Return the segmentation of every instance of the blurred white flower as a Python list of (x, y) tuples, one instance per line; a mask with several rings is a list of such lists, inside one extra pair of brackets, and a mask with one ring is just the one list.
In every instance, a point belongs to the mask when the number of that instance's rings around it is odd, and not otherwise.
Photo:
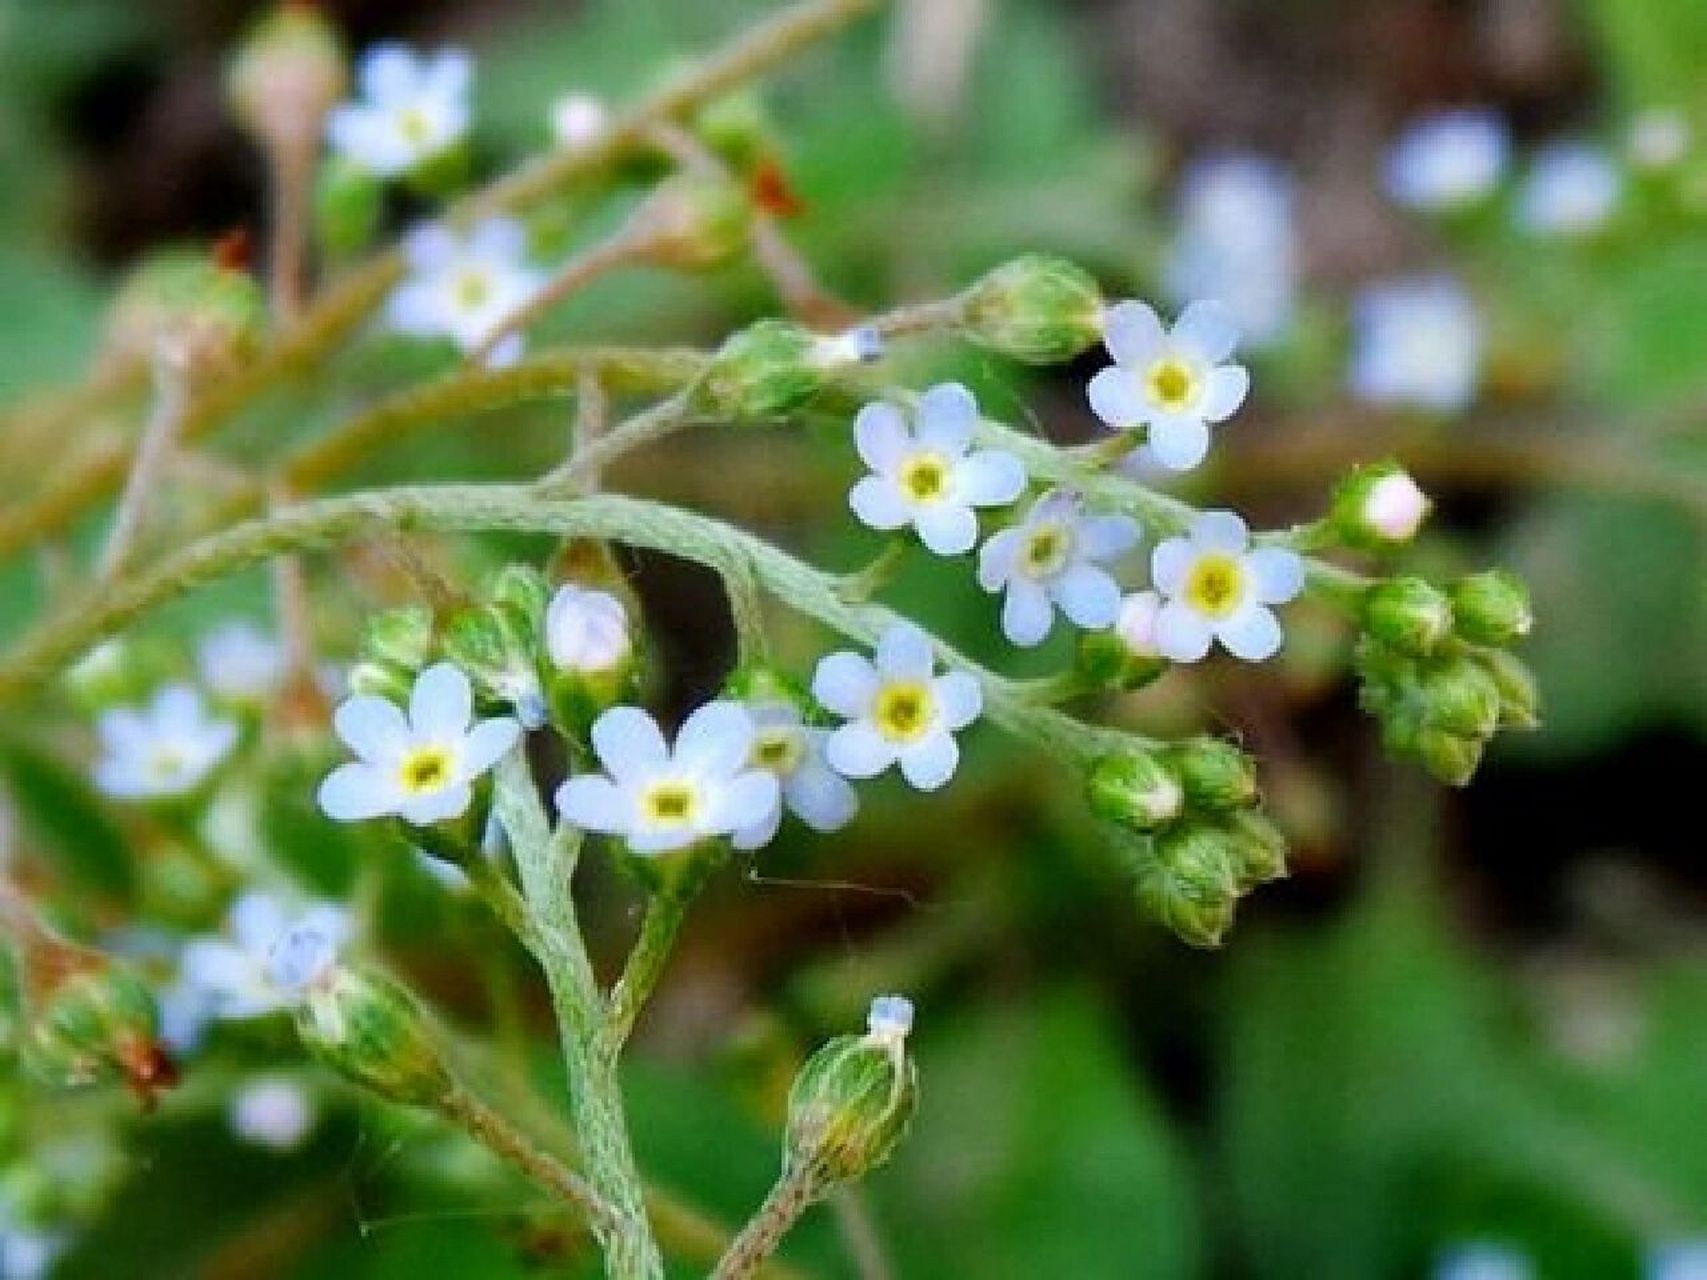
[(1161, 654), (1174, 662), (1189, 663), (1203, 659), (1216, 639), (1232, 655), (1247, 661), (1262, 661), (1277, 652), (1283, 643), (1282, 629), (1271, 607), (1298, 597), (1305, 581), (1302, 560), (1294, 551), (1277, 548), (1250, 549), (1248, 528), (1242, 518), (1229, 511), (1200, 512), (1185, 535), (1164, 540), (1152, 555), (1152, 579), (1165, 600), (1154, 622), (1154, 641)]
[(1210, 438), (1209, 425), (1223, 422), (1237, 411), (1249, 392), (1250, 378), (1243, 366), (1229, 361), (1240, 335), (1227, 310), (1218, 303), (1198, 301), (1188, 305), (1169, 331), (1150, 305), (1128, 300), (1108, 309), (1103, 320), (1104, 343), (1115, 364), (1096, 373), (1087, 388), (1090, 407), (1108, 425), (1119, 430), (1145, 426), (1148, 454), (1170, 471), (1184, 471), (1196, 467), (1207, 453)]
[(849, 505), (862, 522), (879, 531), (913, 527), (928, 550), (943, 556), (962, 554), (975, 546), (979, 528), (973, 508), (1006, 505), (1019, 497), (1026, 485), (1025, 469), (1015, 456), (999, 450), (970, 450), (979, 412), (973, 393), (958, 383), (943, 383), (923, 392), (911, 417), (898, 405), (886, 401), (867, 404), (855, 418), (855, 435), (858, 451), (872, 473), (858, 481), (849, 492)]
[(1470, 1242), (1449, 1248), (1443, 1252), (1432, 1273), (1432, 1280), (1530, 1280), (1535, 1273), (1529, 1261), (1523, 1254), (1508, 1246), (1489, 1242)]
[(350, 823), (394, 814), (419, 827), (463, 815), (472, 800), (472, 783), (518, 743), (522, 728), (512, 717), (496, 717), (475, 722), (472, 688), (464, 672), (443, 661), (423, 670), (416, 679), (407, 716), (388, 699), (360, 694), (340, 704), (334, 715), (334, 729), (359, 759), (336, 768), (321, 784), (318, 797), (321, 809), (332, 819)]
[(872, 778), (898, 764), (909, 785), (927, 792), (947, 784), (958, 766), (959, 750), (953, 734), (975, 721), (982, 711), (982, 690), (976, 679), (963, 671), (934, 675), (935, 661), (929, 637), (911, 623), (895, 623), (879, 637), (873, 660), (847, 650), (821, 658), (814, 675), (812, 693), (820, 704), (847, 722), (831, 732), (824, 746), (826, 762), (839, 773), (852, 778)]
[(1021, 523), (993, 534), (980, 551), (977, 581), (988, 593), (1005, 592), (1002, 616), (1003, 633), (1015, 644), (1028, 647), (1042, 643), (1052, 628), (1057, 606), (1076, 626), (1100, 630), (1114, 624), (1120, 605), (1120, 589), (1112, 576), (1099, 565), (1132, 549), (1139, 541), (1138, 523), (1125, 515), (1087, 514), (1081, 494), (1060, 488), (1045, 493), (1035, 502)]
[(548, 606), (544, 626), (547, 655), (558, 670), (586, 673), (605, 672), (628, 658), (632, 644), (625, 608), (618, 598), (604, 591), (565, 584), (557, 589)]
[(565, 821), (589, 831), (622, 836), (636, 854), (659, 854), (687, 847), (699, 841), (749, 831), (764, 821), (778, 805), (779, 784), (775, 775), (751, 763), (756, 727), (747, 709), (732, 701), (714, 701), (699, 708), (682, 723), (672, 750), (653, 718), (638, 707), (621, 706), (605, 711), (591, 727), (592, 748), (607, 774), (582, 774), (569, 778), (557, 791), (557, 806)]
[(1594, 143), (1578, 140), (1551, 142), (1536, 151), (1518, 194), (1517, 217), (1521, 225), (1539, 234), (1569, 236), (1590, 234), (1604, 226), (1615, 210), (1622, 196), (1623, 177), (1606, 151)]
[(312, 1130), (316, 1117), (313, 1102), (301, 1084), (284, 1077), (262, 1077), (245, 1083), (233, 1096), (228, 1107), (228, 1121), (234, 1134), (244, 1141), (278, 1152), (287, 1152), (297, 1149)]
[(1384, 176), (1386, 190), (1395, 201), (1409, 208), (1430, 212), (1445, 212), (1474, 205), (1492, 192), (1505, 172), (1511, 150), (1508, 127), (1496, 113), (1485, 109), (1439, 111), (1413, 122), (1395, 142), (1386, 157)]
[(467, 53), (448, 49), (426, 57), (395, 43), (373, 46), (362, 58), (357, 72), (361, 99), (335, 107), (328, 119), (328, 140), (333, 150), (349, 162), (381, 177), (401, 176), (450, 149), (464, 137), (470, 124), (469, 96), (473, 64)]
[(780, 785), (778, 801), (761, 820), (735, 833), (732, 843), (739, 849), (755, 849), (769, 843), (777, 832), (785, 807), (815, 831), (831, 832), (847, 825), (857, 813), (858, 801), (852, 786), (829, 766), (824, 755), (830, 730), (805, 724), (799, 707), (790, 702), (777, 701), (745, 704), (756, 729), (749, 764), (774, 774)]
[(1673, 1240), (1655, 1245), (1648, 1250), (1643, 1273), (1643, 1280), (1707, 1280), (1707, 1238)]
[(41, 1230), (14, 1223), (8, 1218), (0, 1218), (0, 1280), (46, 1280), (70, 1245), (70, 1239), (65, 1233)]
[(588, 146), (599, 139), (609, 124), (609, 111), (603, 101), (594, 95), (583, 93), (570, 93), (558, 99), (551, 109), (551, 122), (553, 137), (558, 146), (567, 149), (577, 149)]
[[(523, 224), (508, 218), (491, 216), (464, 234), (438, 224), (416, 228), (404, 237), (402, 246), (409, 273), (388, 299), (387, 315), (392, 328), (415, 337), (450, 337), (464, 353), (477, 350), (512, 313), (529, 301), (544, 280), (541, 274), (526, 263), (527, 237)], [(525, 342), (521, 334), (510, 334), (491, 352), (487, 363), (498, 368), (519, 358)]]
[(204, 684), (215, 697), (234, 702), (264, 702), (278, 691), (285, 674), (283, 649), (279, 642), (251, 623), (239, 621), (225, 624), (208, 633), (197, 647), (197, 667)]
[(1177, 209), (1178, 227), (1163, 266), (1163, 288), (1177, 306), (1203, 297), (1219, 300), (1248, 342), (1259, 347), (1275, 341), (1292, 321), (1300, 275), (1300, 258), (1294, 216), (1294, 183), (1289, 173), (1270, 159), (1250, 153), (1220, 153), (1196, 160), (1186, 171), (1180, 187)]
[(238, 898), (230, 910), (223, 935), (195, 938), (186, 943), (180, 960), (179, 983), (171, 992), (174, 1007), (169, 1044), (195, 1043), (201, 1021), (253, 1018), (295, 1003), (332, 970), (351, 929), (348, 912), (338, 905), (318, 904), (296, 911), (273, 895), (251, 890)]
[(186, 684), (173, 684), (162, 687), (146, 708), (116, 708), (103, 713), (95, 725), (103, 752), (92, 770), (96, 786), (107, 795), (122, 799), (157, 799), (184, 795), (199, 786), (235, 747), (239, 734), (235, 721), (210, 715), (199, 691)]
[(1693, 138), (1689, 121), (1681, 111), (1667, 107), (1652, 107), (1638, 113), (1630, 123), (1626, 137), (1626, 144), (1631, 161), (1637, 167), (1651, 172), (1669, 169), (1680, 163), (1688, 154)]
[(1482, 355), (1482, 324), (1473, 300), (1457, 282), (1443, 275), (1378, 283), (1365, 287), (1355, 299), (1353, 309), (1353, 351), (1348, 377), (1349, 391), (1366, 402), (1386, 406), (1407, 406), (1439, 413), (1460, 412), (1474, 400), (1479, 383)]

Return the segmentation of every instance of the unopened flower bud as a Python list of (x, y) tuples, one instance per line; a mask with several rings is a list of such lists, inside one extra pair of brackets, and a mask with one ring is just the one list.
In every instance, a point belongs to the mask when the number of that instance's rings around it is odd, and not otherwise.
[(565, 584), (557, 589), (546, 610), (544, 624), (547, 699), (555, 721), (576, 737), (584, 737), (599, 714), (634, 692), (640, 674), (635, 639), (624, 602), (609, 592)]
[(1369, 634), (1401, 653), (1422, 656), (1432, 653), (1453, 631), (1453, 609), (1445, 594), (1423, 579), (1403, 576), (1380, 582), (1370, 589), (1364, 601), (1363, 622)]
[(725, 94), (709, 103), (699, 111), (693, 122), (694, 131), (705, 145), (736, 173), (747, 173), (776, 150), (776, 132), (761, 95), (750, 87)]
[(1479, 655), (1479, 661), (1499, 692), (1499, 727), (1511, 729), (1534, 729), (1540, 725), (1540, 696), (1534, 676), (1522, 660), (1504, 649), (1493, 649)]
[(382, 180), (371, 171), (340, 156), (331, 156), (321, 166), (316, 178), (314, 194), (314, 222), (317, 239), (323, 250), (334, 256), (348, 256), (359, 252), (371, 242), (379, 228), (384, 213), (384, 188)]
[(1184, 804), (1184, 793), (1180, 780), (1166, 762), (1155, 753), (1134, 748), (1105, 756), (1092, 767), (1088, 780), (1088, 798), (1091, 809), (1100, 817), (1138, 831), (1152, 831), (1171, 822), (1180, 814)]
[(1461, 787), (1467, 785), (1479, 765), (1484, 747), (1483, 739), (1465, 737), (1440, 728), (1425, 727), (1416, 734), (1415, 752), (1427, 770), (1439, 780), (1449, 785)]
[(551, 108), (551, 122), (553, 137), (559, 147), (572, 150), (586, 147), (599, 140), (609, 123), (609, 110), (601, 99), (586, 93), (572, 93), (560, 98)]
[(1189, 803), (1206, 810), (1219, 811), (1240, 808), (1254, 803), (1257, 798), (1257, 785), (1254, 764), (1250, 756), (1233, 743), (1213, 738), (1200, 738), (1174, 746), (1168, 753), (1168, 763), (1179, 779)]
[(727, 264), (746, 247), (751, 220), (751, 206), (745, 194), (731, 182), (724, 179), (682, 174), (665, 181), (637, 212), (635, 230), (646, 243), (646, 260), (653, 264), (686, 271), (710, 270)]
[(1131, 593), (1123, 599), (1113, 627), (1105, 631), (1087, 631), (1080, 634), (1076, 658), (1076, 670), (1087, 685), (1135, 690), (1151, 684), (1165, 672), (1169, 664), (1161, 655), (1155, 641), (1155, 624), (1162, 601), (1158, 593), (1146, 590)]
[(428, 1106), (443, 1101), (454, 1085), (427, 1016), (412, 995), (388, 978), (339, 966), (312, 985), (297, 1011), (297, 1027), (303, 1042), (319, 1059), (357, 1083), (393, 1101), (407, 1105)]
[(1027, 364), (1057, 364), (1076, 357), (1101, 339), (1103, 302), (1097, 283), (1078, 266), (1061, 258), (1031, 254), (1011, 260), (987, 274), (964, 294), (963, 323), (970, 338), (979, 344)]
[(827, 1183), (857, 1179), (885, 1162), (904, 1136), (917, 1104), (917, 1072), (904, 1047), (912, 1022), (912, 1005), (902, 997), (888, 996), (873, 1001), (866, 1035), (837, 1037), (821, 1047), (803, 1066), (789, 1093), (784, 1163), (789, 1170), (802, 1170)]
[(1484, 739), (1492, 736), (1498, 726), (1501, 701), (1499, 690), (1493, 678), (1484, 668), (1468, 657), (1450, 657), (1427, 666), (1421, 674), (1419, 686), (1424, 705), (1424, 721), (1431, 727), (1469, 738)]
[(249, 359), (258, 349), (265, 329), (267, 310), (262, 292), (252, 276), (239, 265), (206, 254), (175, 251), (147, 260), (118, 292), (109, 315), (106, 349), (109, 358), (125, 358), (160, 363), (198, 377), (219, 377)]
[(1253, 809), (1245, 809), (1226, 816), (1227, 829), (1235, 855), (1236, 872), (1240, 890), (1248, 890), (1260, 884), (1284, 877), (1287, 873), (1287, 839), (1276, 824), (1263, 814)]
[(1240, 864), (1235, 849), (1222, 830), (1210, 824), (1190, 823), (1174, 827), (1155, 838), (1152, 856), (1141, 863), (1138, 874), (1137, 893), (1142, 910), (1192, 946), (1218, 947), (1233, 919), (1239, 894)]
[[(36, 999), (36, 1009), (28, 1031), (27, 1059), (38, 1075), (61, 1087), (78, 1087), (120, 1077), (150, 1106), (160, 1091), (176, 1083), (176, 1071), (158, 1043), (158, 1012), (153, 996), (140, 977), (126, 967), (67, 946), (49, 960), (69, 959), (71, 971), (54, 973)], [(53, 939), (48, 947), (66, 946)]]
[(787, 672), (767, 663), (749, 663), (735, 669), (725, 681), (724, 692), (729, 699), (746, 704), (789, 704), (803, 709), (809, 706), (811, 701), (802, 685)]
[(377, 661), (360, 661), (352, 664), (346, 675), (345, 683), (349, 694), (380, 697), (395, 703), (407, 704), (414, 682), (414, 674), (391, 664)]
[(174, 674), (175, 647), (129, 637), (104, 640), (67, 670), (63, 678), (67, 692), (80, 708), (89, 712), (97, 712), (111, 707), (144, 702), (164, 682)]
[(879, 329), (870, 325), (858, 325), (835, 334), (816, 336), (813, 354), (814, 363), (822, 369), (831, 370), (874, 363), (883, 357), (887, 348), (885, 338)]
[(1329, 519), (1334, 532), (1345, 545), (1371, 551), (1391, 550), (1411, 542), (1429, 514), (1432, 503), (1407, 472), (1392, 461), (1356, 467), (1335, 489)]
[(734, 421), (763, 421), (778, 419), (800, 408), (823, 388), (825, 368), (819, 357), (822, 339), (801, 327), (785, 321), (771, 319), (758, 321), (730, 337), (713, 357), (695, 393), (713, 416)]
[(495, 605), (513, 612), (515, 616), (525, 621), (537, 633), (542, 626), (552, 590), (543, 573), (532, 565), (513, 563), (503, 567), (492, 579), (489, 595)]
[(268, 146), (306, 147), (318, 141), (325, 115), (343, 97), (348, 76), (346, 59), (335, 31), (313, 4), (285, 2), (252, 26), (228, 69), (227, 90), (237, 121)]
[(1458, 633), (1472, 642), (1496, 646), (1505, 646), (1529, 634), (1533, 619), (1527, 586), (1514, 574), (1504, 569), (1494, 569), (1468, 576), (1452, 586), (1450, 595)]
[(409, 605), (387, 609), (373, 616), (368, 622), (363, 632), (361, 651), (365, 659), (383, 663), (413, 674), (426, 664), (432, 655), (434, 638), (434, 615), (426, 606)]
[(517, 611), (493, 603), (460, 609), (446, 624), (442, 638), (443, 654), (467, 674), (481, 698), (513, 708), (523, 728), (531, 730), (541, 727), (546, 720), (546, 697), (540, 681), (534, 645), (537, 633)]

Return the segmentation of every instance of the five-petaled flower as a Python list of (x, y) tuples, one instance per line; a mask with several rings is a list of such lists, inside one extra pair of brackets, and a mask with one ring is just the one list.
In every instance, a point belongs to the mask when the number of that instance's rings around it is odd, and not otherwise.
[(847, 825), (857, 813), (858, 801), (852, 786), (828, 765), (824, 753), (830, 730), (806, 724), (799, 707), (790, 701), (777, 700), (746, 704), (756, 730), (749, 763), (776, 776), (780, 787), (778, 801), (762, 820), (735, 833), (733, 843), (737, 848), (752, 849), (767, 845), (777, 832), (785, 807), (815, 831), (830, 832)]
[(1001, 628), (1013, 643), (1028, 647), (1040, 644), (1052, 628), (1057, 604), (1074, 624), (1087, 629), (1104, 629), (1114, 622), (1120, 605), (1120, 590), (1113, 577), (1098, 564), (1130, 551), (1138, 542), (1139, 526), (1130, 516), (1086, 513), (1082, 496), (1073, 490), (1055, 489), (1039, 497), (1021, 523), (992, 535), (980, 551), (977, 580), (987, 592), (1005, 591)]
[(999, 450), (970, 450), (979, 412), (972, 393), (957, 382), (934, 386), (920, 395), (911, 426), (902, 408), (886, 400), (866, 405), (855, 419), (855, 436), (859, 454), (873, 472), (853, 485), (848, 502), (861, 521), (875, 529), (893, 530), (912, 525), (927, 548), (939, 555), (958, 555), (971, 549), (977, 540), (978, 524), (972, 508), (1007, 505), (1019, 497), (1026, 485), (1025, 469), (1016, 457)]
[(1347, 381), (1354, 396), (1376, 405), (1413, 407), (1441, 414), (1466, 409), (1477, 393), (1482, 361), (1482, 326), (1474, 301), (1459, 283), (1444, 275), (1379, 282), (1363, 288), (1354, 303), (1354, 347)]
[(1195, 662), (1206, 656), (1214, 639), (1235, 656), (1251, 662), (1266, 659), (1279, 650), (1284, 636), (1271, 606), (1290, 601), (1302, 591), (1304, 576), (1303, 562), (1295, 552), (1280, 548), (1250, 548), (1248, 527), (1240, 517), (1228, 510), (1199, 513), (1186, 535), (1161, 542), (1152, 555), (1152, 578), (1165, 601), (1154, 620), (1153, 643), (1163, 656), (1177, 662)]
[(196, 789), (232, 751), (240, 735), (235, 721), (210, 715), (199, 691), (182, 683), (163, 686), (145, 708), (116, 708), (103, 713), (95, 726), (104, 752), (94, 765), (94, 782), (104, 794), (126, 800), (161, 799), (184, 795)]
[[(293, 1004), (331, 971), (350, 932), (350, 918), (344, 907), (320, 903), (295, 912), (276, 896), (252, 890), (237, 898), (228, 913), (225, 935), (191, 939), (181, 955), (177, 997), (186, 1002), (185, 1016), (197, 1021), (208, 1018), (226, 1020), (256, 1017)], [(179, 1029), (173, 1039), (194, 1041), (196, 1033), (187, 1025)]]
[(469, 55), (457, 50), (445, 50), (423, 57), (403, 45), (388, 43), (375, 46), (362, 58), (359, 71), (360, 100), (339, 105), (328, 117), (327, 136), (333, 150), (352, 164), (385, 179), (404, 175), (455, 146), (467, 133), (471, 116), (468, 100), (473, 68)]
[(559, 789), (556, 802), (564, 820), (583, 829), (622, 837), (636, 854), (660, 854), (685, 848), (701, 841), (748, 831), (765, 821), (780, 802), (777, 775), (752, 764), (756, 732), (752, 716), (737, 702), (715, 701), (698, 708), (682, 724), (672, 748), (649, 713), (632, 706), (614, 707), (601, 715), (591, 729), (592, 747), (607, 774), (582, 774), (569, 778)]
[(871, 778), (898, 764), (906, 780), (918, 790), (935, 790), (948, 782), (958, 765), (959, 750), (953, 734), (971, 724), (982, 712), (982, 689), (975, 677), (961, 671), (934, 675), (934, 655), (929, 637), (910, 623), (895, 623), (880, 636), (873, 661), (848, 650), (828, 655), (817, 664), (812, 686), (813, 695), (825, 708), (847, 720), (824, 741), (825, 760), (837, 771), (852, 778)]
[(1088, 384), (1088, 399), (1095, 414), (1116, 429), (1146, 428), (1150, 454), (1169, 471), (1186, 471), (1199, 465), (1208, 450), (1210, 424), (1223, 422), (1236, 412), (1249, 392), (1250, 378), (1244, 367), (1227, 361), (1238, 344), (1239, 332), (1224, 308), (1213, 302), (1194, 302), (1187, 306), (1169, 331), (1150, 305), (1130, 300), (1108, 308), (1104, 318), (1104, 343), (1115, 364), (1097, 373)]
[[(465, 235), (438, 224), (415, 228), (402, 241), (409, 274), (391, 296), (386, 310), (390, 323), (398, 331), (418, 337), (449, 337), (465, 353), (481, 348), (509, 316), (528, 301), (540, 286), (542, 275), (526, 263), (527, 234), (520, 222), (496, 216), (481, 222)], [(493, 347), (486, 362), (495, 367), (511, 363), (522, 353), (523, 337), (512, 333)]]
[(474, 781), (516, 745), (521, 733), (519, 723), (508, 716), (473, 722), (473, 693), (468, 677), (454, 665), (441, 662), (421, 671), (414, 686), (407, 715), (390, 701), (373, 695), (358, 695), (339, 705), (333, 718), (337, 734), (359, 758), (334, 770), (321, 784), (318, 803), (327, 815), (338, 821), (359, 821), (394, 814), (419, 827), (461, 816), (471, 803)]

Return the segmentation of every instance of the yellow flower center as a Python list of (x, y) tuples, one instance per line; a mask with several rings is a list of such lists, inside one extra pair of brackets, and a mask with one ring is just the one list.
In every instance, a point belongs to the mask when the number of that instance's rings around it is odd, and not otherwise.
[(874, 717), (879, 732), (887, 739), (898, 742), (914, 742), (928, 731), (934, 719), (934, 699), (928, 683), (912, 681), (897, 681), (884, 685), (877, 696)]
[(699, 794), (691, 783), (680, 780), (664, 780), (653, 783), (641, 797), (641, 812), (650, 824), (660, 827), (679, 827), (691, 824), (699, 807)]
[(1019, 561), (1021, 570), (1032, 578), (1049, 577), (1064, 568), (1072, 547), (1072, 533), (1067, 527), (1052, 522), (1039, 524), (1027, 532)]
[(409, 108), (400, 113), (397, 122), (398, 130), (405, 140), (411, 144), (420, 145), (431, 139), (432, 125), (427, 113), (418, 108)]
[(903, 489), (915, 502), (932, 502), (944, 496), (948, 486), (949, 470), (947, 462), (940, 455), (929, 452), (916, 454), (908, 459), (901, 469), (900, 483)]
[(1185, 596), (1196, 610), (1212, 617), (1225, 617), (1238, 607), (1245, 594), (1244, 570), (1238, 558), (1222, 553), (1211, 553), (1201, 557), (1191, 569), (1185, 587)]
[(477, 271), (468, 271), (459, 276), (453, 290), (453, 297), (456, 307), (465, 310), (474, 310), (484, 305), (491, 296), (491, 284), (485, 273)]
[(185, 762), (183, 754), (174, 747), (164, 746), (154, 749), (149, 758), (149, 771), (156, 780), (167, 781), (175, 779), (182, 773)]
[(1169, 412), (1178, 412), (1192, 408), (1199, 396), (1199, 381), (1194, 370), (1186, 363), (1174, 357), (1168, 357), (1157, 361), (1150, 369), (1146, 377), (1146, 385), (1149, 399), (1156, 407)]
[(752, 762), (757, 766), (779, 775), (791, 774), (802, 761), (804, 750), (798, 733), (788, 727), (761, 731), (757, 736), (752, 752)]
[(448, 784), (453, 772), (451, 754), (442, 747), (432, 746), (418, 748), (405, 755), (399, 766), (399, 777), (404, 790), (412, 794), (421, 794), (436, 791)]

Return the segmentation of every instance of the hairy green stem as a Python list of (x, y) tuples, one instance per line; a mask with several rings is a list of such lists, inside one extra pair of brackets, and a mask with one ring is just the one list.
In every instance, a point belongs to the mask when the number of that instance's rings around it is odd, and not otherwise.
[(773, 1185), (765, 1200), (727, 1250), (712, 1273), (711, 1280), (745, 1280), (756, 1273), (807, 1209), (822, 1196), (825, 1187), (808, 1164), (799, 1164), (786, 1169)]
[(620, 1051), (646, 1002), (655, 988), (672, 951), (689, 903), (676, 894), (653, 894), (648, 900), (641, 926), (622, 973), (612, 990), (602, 1036), (601, 1051), (613, 1060)]

